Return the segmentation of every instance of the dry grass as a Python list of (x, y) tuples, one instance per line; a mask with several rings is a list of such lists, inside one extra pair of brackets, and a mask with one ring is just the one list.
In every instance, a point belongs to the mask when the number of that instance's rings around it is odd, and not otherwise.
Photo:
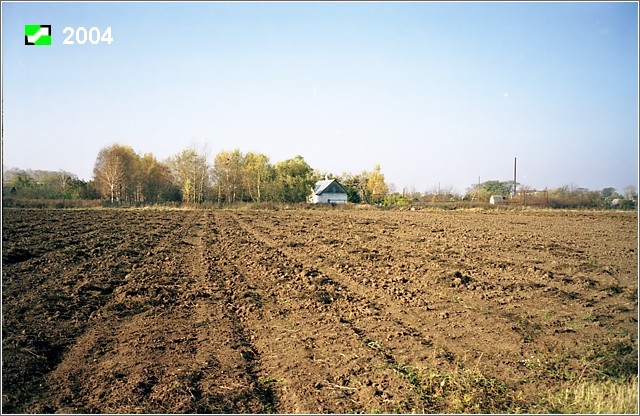
[(2, 208), (25, 208), (48, 209), (83, 209), (100, 207), (102, 204), (102, 200), (60, 199), (32, 199), (9, 197), (2, 197)]
[(550, 400), (554, 412), (562, 413), (585, 414), (638, 414), (638, 379), (636, 375), (629, 380), (624, 381), (616, 380), (580, 382), (560, 392)]

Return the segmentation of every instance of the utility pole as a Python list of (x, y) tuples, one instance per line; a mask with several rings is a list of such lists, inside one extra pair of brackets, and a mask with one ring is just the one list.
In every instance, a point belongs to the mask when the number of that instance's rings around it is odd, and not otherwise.
[(517, 196), (516, 185), (516, 168), (517, 158), (514, 157), (514, 172), (513, 189), (513, 197), (515, 198), (516, 194)]

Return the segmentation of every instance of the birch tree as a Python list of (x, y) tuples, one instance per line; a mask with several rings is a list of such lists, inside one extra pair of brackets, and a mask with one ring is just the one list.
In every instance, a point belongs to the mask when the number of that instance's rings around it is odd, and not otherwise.
[(213, 172), (216, 182), (218, 204), (221, 204), (223, 196), (225, 202), (229, 205), (237, 201), (243, 199), (244, 193), (243, 182), (242, 178), (244, 161), (244, 155), (237, 149), (233, 151), (223, 151), (217, 154), (214, 160)]
[(182, 200), (185, 202), (198, 203), (204, 201), (205, 192), (209, 185), (210, 178), (209, 171), (205, 155), (199, 155), (195, 149), (185, 149), (180, 153), (168, 159), (168, 165), (175, 181), (182, 191)]
[(134, 167), (137, 156), (131, 147), (115, 144), (109, 147), (103, 148), (98, 155), (94, 167), (94, 179), (98, 190), (104, 198), (110, 198), (111, 203), (131, 200), (131, 195), (130, 191), (135, 177)]
[(265, 186), (270, 182), (274, 172), (267, 156), (258, 153), (248, 152), (244, 157), (243, 175), (244, 187), (252, 201), (259, 203), (262, 201), (265, 190)]

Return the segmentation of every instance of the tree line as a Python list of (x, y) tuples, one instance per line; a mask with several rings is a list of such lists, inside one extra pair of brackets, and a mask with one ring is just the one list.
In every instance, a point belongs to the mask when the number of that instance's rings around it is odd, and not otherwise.
[(273, 202), (296, 203), (306, 201), (314, 184), (325, 177), (338, 179), (348, 192), (350, 202), (360, 202), (379, 203), (387, 194), (388, 188), (379, 164), (371, 171), (358, 174), (344, 174), (339, 177), (313, 169), (300, 155), (273, 164), (267, 155), (254, 152), (244, 153), (238, 149), (219, 152), (211, 162), (202, 154), (191, 148), (186, 149), (162, 162), (158, 161), (151, 153), (139, 155), (131, 147), (115, 144), (99, 151), (93, 170), (95, 188), (101, 197), (113, 203), (160, 203), (174, 201), (190, 203), (214, 202), (220, 205), (231, 205), (241, 202)]
[[(11, 169), (3, 172), (3, 196), (38, 199), (101, 199), (115, 205), (146, 204), (159, 204), (171, 202), (197, 203), (210, 202), (222, 207), (244, 202), (269, 202), (298, 203), (306, 200), (316, 182), (323, 178), (337, 179), (347, 192), (349, 202), (388, 206), (469, 201), (487, 202), (491, 195), (511, 196), (514, 192), (514, 182), (493, 180), (471, 185), (464, 194), (457, 194), (451, 187), (443, 188), (438, 187), (421, 193), (404, 189), (400, 193), (386, 182), (380, 166), (357, 174), (347, 173), (337, 175), (313, 169), (300, 155), (274, 164), (265, 154), (251, 152), (244, 153), (238, 149), (219, 152), (212, 160), (190, 147), (160, 162), (152, 153), (137, 153), (129, 146), (114, 144), (100, 150), (95, 160), (92, 180), (84, 181), (71, 172)], [(621, 194), (611, 187), (596, 191), (574, 186), (568, 186), (544, 191), (544, 201), (538, 192), (525, 185), (516, 183), (520, 198), (524, 194), (530, 203), (541, 202), (550, 207), (579, 207), (608, 208), (619, 198), (619, 207), (630, 208), (637, 206), (637, 193), (634, 185), (627, 186)]]
[(29, 169), (25, 170), (14, 168), (3, 172), (3, 196), (5, 196), (5, 187), (8, 188), (7, 194), (14, 195), (24, 198), (39, 199), (94, 199), (99, 198), (99, 194), (93, 185), (93, 181), (84, 181), (80, 179), (74, 174), (63, 170), (57, 171), (33, 170)]

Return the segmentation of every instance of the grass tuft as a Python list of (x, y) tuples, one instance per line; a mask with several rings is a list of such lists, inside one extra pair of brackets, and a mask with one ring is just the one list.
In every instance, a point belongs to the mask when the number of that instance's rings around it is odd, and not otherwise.
[(430, 411), (440, 413), (522, 413), (524, 404), (522, 394), (509, 389), (504, 382), (487, 376), (477, 369), (457, 369), (453, 372), (448, 374), (442, 374), (406, 365), (396, 367), (396, 371), (414, 386), (419, 393), (427, 402), (430, 406)]
[(550, 410), (554, 413), (583, 414), (638, 414), (638, 378), (635, 376), (628, 380), (619, 380), (615, 379), (603, 381), (589, 381), (577, 383), (553, 396), (550, 401)]

